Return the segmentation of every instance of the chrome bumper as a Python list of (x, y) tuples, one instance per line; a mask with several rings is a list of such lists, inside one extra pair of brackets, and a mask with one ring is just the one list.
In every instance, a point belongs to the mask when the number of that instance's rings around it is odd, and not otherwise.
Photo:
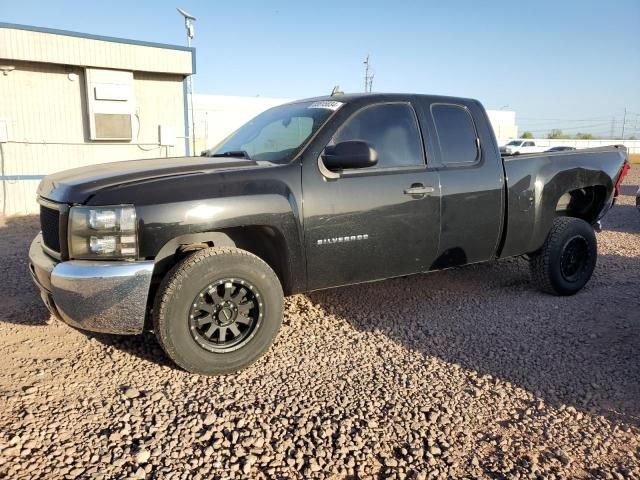
[(42, 238), (40, 233), (32, 242), (29, 253), (30, 263), (29, 267), (34, 281), (40, 290), (43, 301), (52, 314), (70, 325), (81, 329), (100, 332), (122, 334), (137, 334), (143, 331), (146, 309), (154, 262), (150, 261), (125, 262), (117, 261), (88, 261), (76, 260), (60, 262), (45, 254), (42, 248)]

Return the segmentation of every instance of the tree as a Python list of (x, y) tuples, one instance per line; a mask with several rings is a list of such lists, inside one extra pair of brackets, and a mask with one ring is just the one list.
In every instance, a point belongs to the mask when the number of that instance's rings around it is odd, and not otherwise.
[(534, 138), (533, 133), (529, 131), (524, 131), (520, 137), (520, 138), (525, 139), (530, 139)]
[(591, 140), (595, 139), (595, 136), (593, 134), (589, 133), (582, 133), (578, 132), (575, 136), (576, 139), (587, 140)]
[(551, 129), (547, 136), (548, 139), (558, 139), (565, 138), (565, 137), (560, 129)]

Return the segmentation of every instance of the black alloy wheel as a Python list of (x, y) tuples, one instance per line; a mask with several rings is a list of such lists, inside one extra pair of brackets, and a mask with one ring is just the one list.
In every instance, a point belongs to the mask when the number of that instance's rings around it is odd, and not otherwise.
[(585, 238), (581, 236), (573, 236), (565, 245), (561, 256), (560, 265), (560, 270), (564, 279), (569, 282), (574, 282), (581, 277), (582, 273), (587, 267), (590, 254), (589, 250), (589, 246)]
[(556, 295), (573, 295), (582, 289), (587, 283), (593, 274), (597, 260), (597, 241), (593, 227), (584, 220), (572, 217), (559, 217), (554, 220), (544, 243), (538, 251), (529, 254), (531, 277), (534, 284), (542, 291)]
[(220, 280), (204, 288), (193, 301), (189, 313), (189, 324), (192, 336), (201, 347), (209, 351), (223, 353), (232, 351), (240, 347), (249, 340), (258, 328), (263, 315), (260, 294), (256, 287), (247, 281), (239, 279), (229, 278)]
[(283, 292), (280, 280), (273, 270), (264, 260), (245, 250), (229, 247), (211, 247), (196, 252), (181, 260), (165, 275), (157, 291), (153, 309), (153, 328), (160, 344), (168, 356), (181, 367), (191, 372), (209, 375), (228, 374), (245, 368), (265, 353), (273, 342), (281, 326), (283, 314)]

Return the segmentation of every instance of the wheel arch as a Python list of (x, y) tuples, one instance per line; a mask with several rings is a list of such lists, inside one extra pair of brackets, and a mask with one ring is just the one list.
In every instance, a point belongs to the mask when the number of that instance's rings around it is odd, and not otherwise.
[(210, 247), (233, 247), (248, 251), (265, 261), (274, 271), (280, 280), (285, 294), (293, 289), (293, 281), (289, 267), (289, 254), (284, 235), (277, 229), (268, 225), (252, 225), (239, 227), (226, 228), (218, 230), (180, 235), (166, 242), (155, 257), (154, 277), (163, 277), (174, 265), (191, 252)]
[(603, 185), (589, 185), (567, 191), (559, 197), (556, 203), (556, 216), (563, 216), (579, 218), (586, 221), (591, 224), (595, 223), (600, 217), (601, 213), (604, 209), (607, 198), (607, 188)]
[[(298, 288), (291, 265), (291, 256), (283, 233), (274, 227), (267, 225), (251, 225), (239, 227), (226, 228), (217, 230), (179, 235), (166, 242), (161, 248), (155, 258), (155, 262), (148, 300), (148, 311), (151, 311), (158, 288), (162, 280), (172, 267), (193, 252), (206, 248), (215, 247), (233, 247), (248, 251), (260, 258), (272, 268), (280, 281), (283, 291), (286, 295), (294, 293)], [(148, 317), (146, 325), (150, 325)]]
[[(536, 204), (534, 225), (535, 225), (528, 251), (532, 252), (541, 248), (556, 218), (563, 217), (579, 218), (592, 225), (602, 218), (612, 204), (613, 184), (611, 179), (602, 171), (593, 170), (584, 168), (576, 168), (562, 171), (542, 182), (540, 190), (536, 189)], [(541, 175), (540, 180), (545, 177)]]

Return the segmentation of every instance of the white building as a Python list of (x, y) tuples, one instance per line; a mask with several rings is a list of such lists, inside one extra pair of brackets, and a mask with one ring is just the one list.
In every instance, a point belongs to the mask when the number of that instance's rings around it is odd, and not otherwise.
[(490, 122), (491, 123), (499, 145), (504, 145), (509, 139), (518, 138), (518, 128), (516, 124), (516, 114), (514, 111), (494, 110), (488, 110), (487, 112)]
[(36, 191), (39, 181), (47, 174), (76, 167), (120, 160), (166, 156), (181, 156), (188, 154), (186, 78), (195, 71), (194, 51), (190, 48), (35, 27), (0, 23), (0, 215), (37, 213)]
[(272, 107), (292, 101), (291, 99), (279, 98), (229, 96), (194, 94), (193, 101), (196, 143), (195, 154), (214, 146), (238, 128), (262, 112)]

